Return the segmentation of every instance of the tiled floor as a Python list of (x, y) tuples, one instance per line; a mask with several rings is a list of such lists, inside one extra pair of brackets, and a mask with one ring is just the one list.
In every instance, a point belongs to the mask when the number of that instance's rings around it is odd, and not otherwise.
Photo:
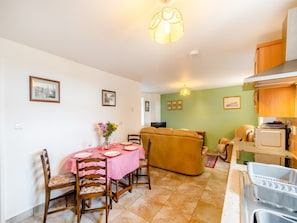
[[(114, 223), (193, 223), (219, 223), (221, 218), (222, 211), (229, 164), (218, 159), (215, 168), (205, 168), (205, 172), (202, 175), (193, 177), (174, 173), (156, 168), (151, 168), (152, 188), (150, 191), (147, 185), (141, 185), (133, 187), (132, 193), (126, 192), (120, 199), (118, 203), (113, 202), (113, 207), (109, 215), (109, 222)], [(49, 215), (47, 221), (49, 223), (69, 223), (76, 222), (76, 216), (71, 210), (66, 212)], [(90, 214), (83, 214), (81, 223), (101, 222), (105, 222), (105, 218), (103, 213), (94, 213)], [(36, 223), (42, 222), (42, 213), (37, 213), (35, 217), (31, 217), (22, 221), (22, 223)]]

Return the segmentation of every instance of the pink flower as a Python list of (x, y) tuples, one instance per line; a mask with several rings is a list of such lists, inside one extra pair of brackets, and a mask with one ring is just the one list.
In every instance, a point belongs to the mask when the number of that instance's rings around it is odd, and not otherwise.
[(109, 121), (105, 124), (101, 122), (98, 123), (99, 128), (101, 131), (102, 136), (106, 138), (108, 138), (118, 127), (118, 125), (114, 123), (112, 123)]

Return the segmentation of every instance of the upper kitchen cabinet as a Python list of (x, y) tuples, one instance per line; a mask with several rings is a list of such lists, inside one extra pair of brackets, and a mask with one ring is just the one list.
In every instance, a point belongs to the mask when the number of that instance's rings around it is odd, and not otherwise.
[(296, 117), (296, 95), (297, 73), (297, 8), (288, 9), (288, 13), (283, 23), (282, 38), (277, 40), (257, 45), (256, 49), (255, 66), (255, 73), (244, 80), (244, 87), (248, 87), (252, 86), (255, 90), (255, 107), (259, 116), (266, 117)]
[(262, 89), (258, 90), (258, 115), (261, 117), (296, 117), (296, 87), (297, 86), (293, 85), (289, 87), (272, 88)]
[(256, 52), (255, 65), (254, 70), (255, 68), (255, 74), (266, 70), (272, 67), (280, 64), (284, 62), (285, 61), (285, 57), (283, 48), (283, 43), (282, 39), (281, 39), (269, 42), (260, 44), (257, 45)]
[[(265, 88), (256, 90), (257, 99), (258, 103), (256, 107), (257, 112), (260, 117), (295, 117), (296, 113), (295, 109), (296, 107), (296, 85), (290, 85), (292, 86), (282, 87)], [(277, 40), (257, 45), (256, 52), (255, 75), (260, 72), (267, 70), (272, 67), (282, 64), (285, 60), (283, 40)]]

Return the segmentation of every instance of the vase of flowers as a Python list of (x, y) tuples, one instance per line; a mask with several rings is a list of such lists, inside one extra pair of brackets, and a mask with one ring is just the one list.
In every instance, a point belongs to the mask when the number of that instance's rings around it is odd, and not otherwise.
[(109, 137), (104, 137), (103, 147), (104, 149), (108, 149), (110, 146), (110, 144)]
[(101, 123), (103, 122), (98, 123), (99, 131), (100, 129), (101, 134), (104, 138), (103, 148), (106, 149), (108, 149), (110, 146), (110, 137), (114, 131), (118, 128), (118, 125), (116, 123), (112, 123), (109, 121), (106, 123)]

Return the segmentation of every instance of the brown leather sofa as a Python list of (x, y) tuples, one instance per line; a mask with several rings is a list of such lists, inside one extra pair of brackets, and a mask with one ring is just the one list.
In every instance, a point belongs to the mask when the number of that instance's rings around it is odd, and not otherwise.
[(229, 162), (231, 161), (232, 153), (234, 142), (239, 141), (245, 141), (250, 142), (254, 141), (254, 130), (255, 126), (246, 124), (234, 129), (234, 137), (233, 139), (223, 138), (219, 139), (218, 145), (217, 146), (217, 150), (220, 157), (222, 159), (227, 162)]
[(156, 167), (175, 172), (188, 175), (198, 175), (204, 172), (204, 158), (208, 149), (203, 144), (203, 137), (199, 135), (196, 131), (181, 129), (161, 128), (149, 127), (145, 127), (147, 128), (142, 128), (140, 132), (141, 136), (142, 143), (145, 149), (148, 143), (149, 138), (152, 144), (151, 143), (150, 165)]

